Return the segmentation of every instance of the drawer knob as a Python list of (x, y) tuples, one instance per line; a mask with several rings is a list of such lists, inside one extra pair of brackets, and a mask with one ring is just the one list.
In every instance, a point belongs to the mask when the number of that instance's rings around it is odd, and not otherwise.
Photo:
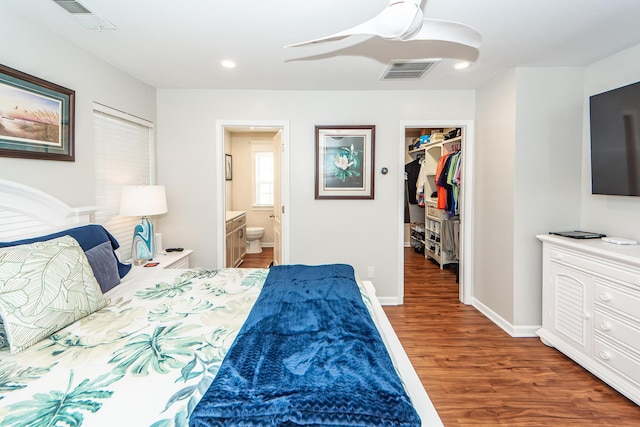
[(582, 315), (584, 319), (588, 319), (592, 316), (590, 314), (585, 312), (586, 313), (582, 313), (584, 314)]
[(610, 325), (605, 322), (603, 322), (600, 324), (600, 328), (604, 331), (609, 331), (611, 329)]
[(552, 259), (556, 260), (560, 260), (562, 259), (562, 255), (557, 253), (553, 253), (555, 254), (552, 254)]
[(609, 355), (606, 351), (600, 351), (600, 353), (599, 354), (601, 359), (605, 360), (609, 360), (610, 356)]
[(640, 286), (640, 279), (637, 279), (634, 281), (635, 285)]
[(600, 299), (603, 301), (607, 302), (611, 300), (611, 296), (606, 293), (601, 293), (600, 295)]

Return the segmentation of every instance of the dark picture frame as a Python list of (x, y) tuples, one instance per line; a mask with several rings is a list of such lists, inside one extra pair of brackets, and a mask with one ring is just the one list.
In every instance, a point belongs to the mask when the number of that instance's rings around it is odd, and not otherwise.
[(232, 180), (232, 156), (228, 154), (225, 154), (225, 179), (228, 181)]
[(374, 199), (375, 129), (375, 125), (354, 126), (350, 125), (315, 126), (315, 199)]
[(68, 161), (75, 161), (74, 141), (75, 107), (75, 91), (0, 64), (0, 156), (5, 157)]

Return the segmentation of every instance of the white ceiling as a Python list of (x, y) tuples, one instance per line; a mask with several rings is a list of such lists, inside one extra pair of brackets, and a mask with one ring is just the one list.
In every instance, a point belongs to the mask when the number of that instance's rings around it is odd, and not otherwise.
[[(464, 71), (453, 71), (454, 59), (445, 59), (419, 80), (379, 81), (389, 62), (395, 59), (420, 59), (451, 55), (456, 46), (437, 45), (432, 42), (392, 42), (358, 36), (335, 42), (285, 49), (285, 45), (325, 36), (358, 24), (374, 16), (388, 4), (388, 0), (80, 0), (85, 7), (116, 25), (116, 30), (95, 31), (84, 28), (70, 15), (51, 0), (1, 0), (0, 9), (8, 8), (69, 40), (138, 79), (158, 88), (265, 89), (314, 90), (475, 89), (506, 70), (517, 66), (534, 67), (585, 66), (640, 42), (640, 0), (426, 0), (423, 4), (426, 18), (458, 21), (475, 28), (484, 36), (476, 62)], [(237, 68), (230, 70), (219, 65), (224, 58), (237, 61)]]

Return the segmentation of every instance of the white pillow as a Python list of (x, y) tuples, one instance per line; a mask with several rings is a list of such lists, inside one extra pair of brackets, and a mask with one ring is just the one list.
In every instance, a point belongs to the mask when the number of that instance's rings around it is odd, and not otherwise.
[(12, 354), (21, 351), (43, 339), (62, 328), (105, 306), (106, 302), (83, 250), (75, 239), (68, 235), (51, 240), (0, 249), (0, 313)]

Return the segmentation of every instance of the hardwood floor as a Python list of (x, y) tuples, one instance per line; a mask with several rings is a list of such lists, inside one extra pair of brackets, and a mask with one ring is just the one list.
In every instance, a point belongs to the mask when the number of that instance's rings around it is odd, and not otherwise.
[(239, 267), (242, 268), (268, 268), (273, 259), (273, 248), (269, 247), (263, 247), (262, 253), (256, 254), (246, 254), (242, 262)]
[(512, 338), (474, 308), (459, 302), (455, 274), (447, 269), (443, 270), (409, 248), (405, 248), (405, 304), (401, 306), (384, 306), (385, 311), (443, 422), (446, 427), (503, 425), (510, 426), (640, 426), (640, 408), (556, 350), (545, 346), (538, 338)]

